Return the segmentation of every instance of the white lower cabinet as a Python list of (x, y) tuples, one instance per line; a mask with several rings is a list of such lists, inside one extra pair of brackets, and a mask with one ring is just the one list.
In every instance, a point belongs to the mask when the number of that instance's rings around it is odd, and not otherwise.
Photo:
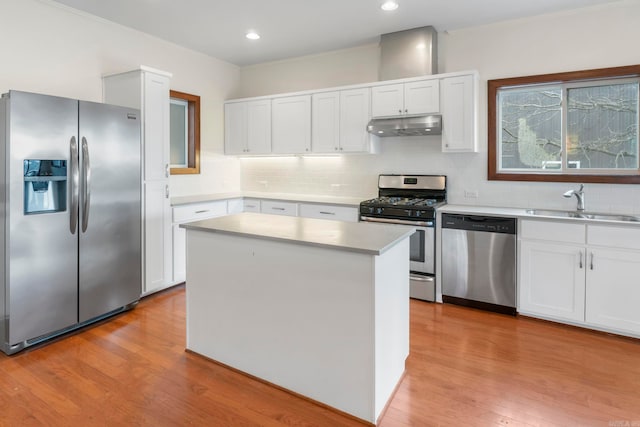
[(626, 335), (640, 336), (640, 234), (640, 228), (580, 223), (522, 220), (520, 230), (520, 254), (518, 311), (523, 314)]
[(588, 252), (588, 265), (586, 285), (586, 323), (592, 325), (618, 331), (628, 332), (632, 334), (640, 335), (640, 252), (608, 249), (593, 249)]
[(261, 200), (257, 199), (244, 199), (243, 202), (243, 212), (249, 212), (260, 213), (261, 211)]
[(358, 222), (358, 208), (352, 207), (330, 205), (310, 204), (299, 204), (299, 216), (310, 218), (336, 220), (350, 222)]
[(557, 319), (584, 322), (585, 286), (584, 248), (579, 246), (553, 243), (529, 241), (522, 241), (520, 248), (520, 273), (519, 312), (525, 314), (542, 315)]
[(261, 208), (260, 212), (262, 213), (280, 215), (294, 216), (298, 216), (298, 204), (293, 202), (289, 202), (266, 200), (261, 200)]
[(173, 284), (180, 283), (186, 281), (186, 229), (180, 228), (180, 224), (200, 220), (226, 215), (228, 211), (227, 204), (227, 200), (222, 201), (206, 202), (173, 207)]

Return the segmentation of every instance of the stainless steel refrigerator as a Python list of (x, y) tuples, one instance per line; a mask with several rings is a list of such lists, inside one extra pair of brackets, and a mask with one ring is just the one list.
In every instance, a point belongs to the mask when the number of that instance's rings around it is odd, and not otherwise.
[(4, 260), (0, 301), (1, 326), (0, 335), (2, 350), (8, 354), (134, 306), (141, 296), (141, 160), (139, 111), (134, 109), (11, 90), (0, 99), (0, 200), (2, 216), (0, 259)]

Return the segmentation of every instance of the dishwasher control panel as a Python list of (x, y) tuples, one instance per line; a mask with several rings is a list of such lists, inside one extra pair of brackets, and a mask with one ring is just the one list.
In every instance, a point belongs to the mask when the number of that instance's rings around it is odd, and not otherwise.
[(452, 214), (443, 213), (442, 216), (442, 228), (448, 228), (473, 231), (480, 231), (496, 233), (516, 234), (516, 226), (517, 222), (515, 218), (499, 217), (492, 217), (472, 215)]

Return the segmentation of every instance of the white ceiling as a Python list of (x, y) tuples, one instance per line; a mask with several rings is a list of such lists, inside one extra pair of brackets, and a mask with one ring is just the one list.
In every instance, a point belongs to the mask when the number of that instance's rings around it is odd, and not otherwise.
[[(381, 34), (432, 25), (440, 32), (524, 17), (612, 2), (616, 0), (397, 0), (400, 6), (395, 12), (383, 12), (379, 7), (384, 0), (110, 0), (53, 0), (60, 3), (141, 31), (234, 64), (241, 66), (340, 49), (377, 42)], [(263, 37), (257, 41), (247, 40), (244, 36), (248, 30), (257, 30)]]

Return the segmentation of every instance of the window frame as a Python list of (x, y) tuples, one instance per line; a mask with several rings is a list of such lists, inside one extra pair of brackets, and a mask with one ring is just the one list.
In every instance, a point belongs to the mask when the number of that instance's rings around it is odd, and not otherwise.
[(178, 99), (187, 102), (188, 106), (187, 141), (187, 167), (171, 167), (170, 170), (171, 175), (196, 174), (200, 174), (200, 97), (196, 95), (170, 90), (170, 98)]
[(500, 151), (498, 147), (499, 140), (498, 133), (499, 127), (497, 122), (499, 105), (498, 100), (498, 92), (501, 88), (510, 87), (556, 83), (561, 84), (571, 84), (587, 80), (623, 78), (635, 78), (640, 77), (640, 65), (625, 66), (529, 76), (498, 79), (488, 81), (488, 181), (519, 181), (597, 183), (635, 184), (640, 182), (640, 169), (633, 171), (624, 170), (619, 173), (599, 174), (590, 173), (578, 174), (533, 172), (527, 173), (498, 171), (499, 160), (498, 158)]

